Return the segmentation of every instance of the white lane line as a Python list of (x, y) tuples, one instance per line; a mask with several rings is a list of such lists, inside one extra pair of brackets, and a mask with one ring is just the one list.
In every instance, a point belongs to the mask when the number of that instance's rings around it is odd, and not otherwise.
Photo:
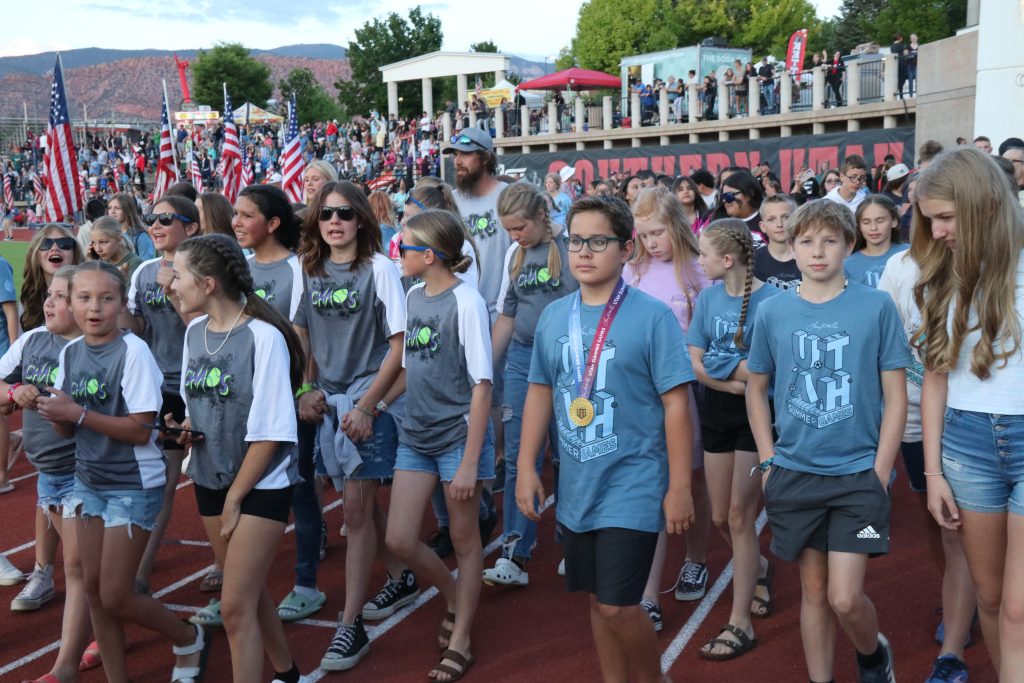
[[(15, 661), (0, 668), (0, 674), (4, 674), (29, 663), (59, 648), (61, 640), (57, 640)], [(212, 564), (164, 588), (153, 593), (153, 597), (158, 599), (204, 576), (213, 568)], [(36, 545), (34, 541), (17, 548), (4, 552), (5, 556)], [(339, 499), (330, 503), (324, 507), (324, 513), (341, 505), (343, 501)], [(181, 483), (176, 487), (179, 489), (192, 484), (191, 479)], [(286, 526), (286, 533), (294, 531), (294, 523)], [(176, 608), (185, 608), (185, 606), (177, 605)], [(332, 624), (330, 628), (335, 628), (337, 624)], [(186, 608), (190, 609), (200, 609), (198, 608)]]
[[(668, 672), (671, 667), (707, 617), (714, 605), (731, 582), (733, 574), (733, 564), (730, 560), (711, 588), (704, 597), (694, 612), (665, 650), (661, 659), (661, 668), (662, 672)], [(766, 514), (763, 508), (755, 523), (756, 535), (759, 537), (766, 522)]]
[[(432, 587), (422, 592), (418, 598), (407, 608), (401, 610), (379, 624), (367, 630), (368, 637), (371, 642), (387, 633), (438, 594), (437, 587)], [(328, 672), (318, 668), (309, 674), (303, 677), (303, 683), (315, 683), (323, 678)], [(484, 549), (485, 558), (501, 546), (501, 540), (500, 536), (490, 542)], [(549, 496), (540, 508), (541, 514), (554, 503), (554, 496)], [(458, 568), (450, 572), (453, 577), (458, 577)], [(336, 628), (336, 622), (331, 628)]]
[(10, 483), (14, 483), (29, 479), (38, 475), (38, 471), (34, 471), (29, 473), (10, 479)]

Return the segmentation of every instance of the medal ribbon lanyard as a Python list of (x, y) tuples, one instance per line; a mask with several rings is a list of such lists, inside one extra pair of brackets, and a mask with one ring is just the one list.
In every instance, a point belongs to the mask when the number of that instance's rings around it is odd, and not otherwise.
[(576, 396), (580, 398), (589, 399), (593, 388), (600, 357), (612, 323), (620, 307), (629, 288), (621, 277), (610, 299), (605, 305), (596, 330), (585, 365), (583, 363), (583, 346), (580, 307), (581, 309), (581, 294), (577, 290), (573, 299), (569, 329), (570, 344), (575, 378)]

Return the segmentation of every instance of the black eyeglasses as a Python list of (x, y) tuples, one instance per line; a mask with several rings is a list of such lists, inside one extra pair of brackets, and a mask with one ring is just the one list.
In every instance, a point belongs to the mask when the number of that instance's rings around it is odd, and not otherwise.
[(454, 144), (472, 144), (484, 151), (491, 151), (481, 143), (467, 135), (462, 134), (460, 135), (454, 135), (450, 138), (450, 142)]
[(341, 221), (351, 221), (355, 216), (355, 209), (351, 206), (341, 206), (335, 207), (325, 206), (321, 208), (319, 215), (319, 220), (323, 222), (329, 222), (335, 214)]
[(144, 216), (143, 218), (145, 225), (151, 225), (158, 221), (163, 226), (170, 226), (176, 218), (185, 224), (190, 224), (194, 222), (192, 219), (181, 214), (170, 212), (155, 214), (151, 213)]
[(600, 253), (606, 250), (610, 242), (615, 242), (624, 243), (630, 240), (622, 238), (609, 236), (599, 235), (588, 238), (584, 238), (576, 236), (569, 236), (567, 244), (567, 249), (571, 252), (581, 252), (585, 244), (592, 253)]
[(50, 237), (45, 237), (40, 243), (40, 251), (49, 251), (55, 244), (61, 251), (73, 251), (75, 243), (75, 239), (70, 237), (60, 237), (56, 238)]

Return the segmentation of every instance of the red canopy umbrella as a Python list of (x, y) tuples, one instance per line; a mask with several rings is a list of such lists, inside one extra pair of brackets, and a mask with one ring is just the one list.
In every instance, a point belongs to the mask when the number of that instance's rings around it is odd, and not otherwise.
[(521, 83), (517, 86), (517, 90), (585, 90), (603, 88), (621, 88), (621, 78), (601, 72), (574, 67)]

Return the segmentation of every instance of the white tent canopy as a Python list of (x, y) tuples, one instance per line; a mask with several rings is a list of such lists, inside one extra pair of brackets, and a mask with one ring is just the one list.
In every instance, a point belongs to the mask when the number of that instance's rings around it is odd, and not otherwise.
[(272, 113), (251, 103), (247, 102), (233, 111), (233, 116), (236, 124), (244, 125), (247, 120), (251, 123), (256, 123), (279, 122), (283, 121), (284, 117)]

